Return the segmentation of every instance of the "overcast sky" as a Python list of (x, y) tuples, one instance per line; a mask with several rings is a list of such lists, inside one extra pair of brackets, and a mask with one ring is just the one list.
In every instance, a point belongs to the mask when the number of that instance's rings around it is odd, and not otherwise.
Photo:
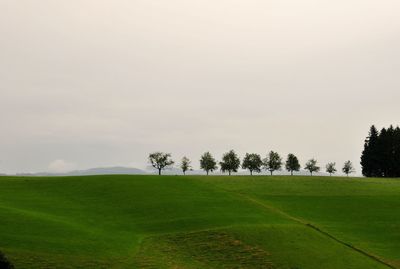
[(341, 164), (349, 158), (360, 172), (359, 159), (365, 137), (371, 124), (376, 124), (379, 128), (392, 124), (400, 124), (400, 0), (208, 0), (195, 1), (185, 0), (0, 0), (0, 172), (63, 171), (93, 167), (118, 165), (146, 168), (148, 153), (157, 150), (171, 152), (177, 161), (185, 154), (192, 159), (196, 169), (201, 153), (210, 150), (218, 159), (226, 150), (235, 149), (241, 156), (246, 152), (255, 152), (265, 155), (270, 150), (276, 150), (284, 156), (291, 152), (299, 156), (301, 163), (315, 156), (323, 167), (329, 160)]

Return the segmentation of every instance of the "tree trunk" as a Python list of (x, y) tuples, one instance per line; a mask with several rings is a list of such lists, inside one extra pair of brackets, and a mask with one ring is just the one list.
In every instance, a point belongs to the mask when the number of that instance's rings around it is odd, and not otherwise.
[(252, 170), (251, 169), (250, 171), (251, 177), (253, 174)]
[(209, 175), (209, 171), (207, 169), (206, 174), (207, 172), (207, 177)]
[(311, 177), (313, 173), (313, 172), (310, 171)]
[(159, 170), (159, 175), (161, 175), (161, 168), (157, 169)]
[(228, 173), (230, 177), (231, 175), (231, 171), (229, 169)]
[(291, 172), (291, 176), (293, 176), (293, 169)]
[(184, 171), (183, 170), (183, 174), (186, 175), (186, 172)]
[(273, 175), (273, 171), (270, 171), (271, 177)]

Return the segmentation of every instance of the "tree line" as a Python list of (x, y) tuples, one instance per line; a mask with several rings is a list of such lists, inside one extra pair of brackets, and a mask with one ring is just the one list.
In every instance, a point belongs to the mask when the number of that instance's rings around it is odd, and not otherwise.
[(400, 127), (393, 128), (392, 124), (389, 128), (382, 128), (380, 132), (373, 124), (369, 130), (369, 134), (365, 140), (364, 147), (361, 158), (362, 174), (367, 177), (400, 177)]
[[(274, 151), (270, 151), (264, 159), (258, 153), (246, 153), (242, 161), (240, 159), (233, 149), (223, 154), (222, 159), (219, 164), (210, 152), (205, 152), (200, 159), (200, 168), (205, 171), (207, 175), (215, 171), (219, 168), (221, 172), (230, 174), (237, 172), (241, 168), (249, 171), (251, 176), (254, 173), (259, 173), (263, 170), (269, 171), (272, 176), (275, 171), (281, 171), (283, 166), (292, 176), (294, 172), (300, 171), (301, 166), (297, 157), (293, 154), (288, 154), (288, 155), (284, 164), (280, 155)], [(161, 175), (163, 170), (171, 166), (175, 163), (172, 159), (170, 153), (155, 152), (150, 154), (148, 158), (151, 165), (158, 170), (158, 174)], [(308, 171), (312, 177), (314, 172), (319, 172), (321, 168), (318, 165), (316, 159), (309, 159), (304, 166), (304, 169)], [(186, 172), (192, 170), (191, 162), (185, 155), (180, 162), (180, 168), (185, 176)], [(343, 164), (342, 170), (347, 176), (355, 171), (350, 160)], [(336, 163), (332, 162), (327, 164), (325, 167), (325, 171), (331, 175), (337, 173)]]

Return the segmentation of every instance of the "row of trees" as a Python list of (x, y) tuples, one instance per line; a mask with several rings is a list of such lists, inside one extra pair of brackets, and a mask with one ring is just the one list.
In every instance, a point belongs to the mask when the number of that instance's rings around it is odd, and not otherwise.
[(379, 132), (373, 124), (370, 129), (368, 137), (365, 140), (364, 149), (361, 157), (362, 175), (369, 177), (400, 177), (400, 128), (391, 126), (388, 128), (384, 128)]
[[(260, 155), (255, 153), (246, 153), (242, 163), (233, 149), (223, 155), (222, 159), (219, 163), (220, 170), (224, 173), (228, 173), (230, 176), (233, 172), (237, 172), (241, 166), (241, 168), (249, 171), (252, 176), (254, 172), (259, 173), (264, 169), (270, 172), (271, 176), (276, 171), (281, 170), (283, 165), (285, 165), (286, 170), (292, 174), (296, 171), (299, 171), (301, 167), (298, 158), (293, 154), (288, 154), (285, 164), (284, 164), (280, 155), (276, 152), (270, 151), (266, 158), (262, 159)], [(160, 176), (164, 169), (174, 164), (169, 153), (156, 152), (149, 155), (149, 161), (153, 167), (157, 169)], [(200, 159), (200, 168), (205, 171), (208, 176), (210, 172), (215, 172), (218, 168), (217, 162), (210, 152), (205, 152)], [(316, 172), (320, 172), (320, 168), (317, 164), (317, 159), (311, 159), (305, 164), (304, 169), (310, 172), (311, 176)], [(192, 169), (191, 162), (187, 157), (183, 157), (180, 164), (183, 174)], [(351, 162), (347, 161), (343, 166), (342, 170), (347, 176), (355, 171)], [(337, 173), (336, 163), (328, 163), (326, 166), (326, 172), (331, 175)]]

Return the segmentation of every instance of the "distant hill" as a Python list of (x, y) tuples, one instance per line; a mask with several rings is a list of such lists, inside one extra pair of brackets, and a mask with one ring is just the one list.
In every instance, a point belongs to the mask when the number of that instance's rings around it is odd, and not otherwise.
[(77, 170), (69, 172), (63, 173), (55, 173), (43, 172), (28, 174), (20, 174), (18, 175), (31, 176), (73, 176), (94, 175), (140, 175), (147, 174), (149, 173), (145, 171), (140, 169), (135, 168), (121, 167), (100, 167), (98, 168), (93, 168), (85, 170)]

